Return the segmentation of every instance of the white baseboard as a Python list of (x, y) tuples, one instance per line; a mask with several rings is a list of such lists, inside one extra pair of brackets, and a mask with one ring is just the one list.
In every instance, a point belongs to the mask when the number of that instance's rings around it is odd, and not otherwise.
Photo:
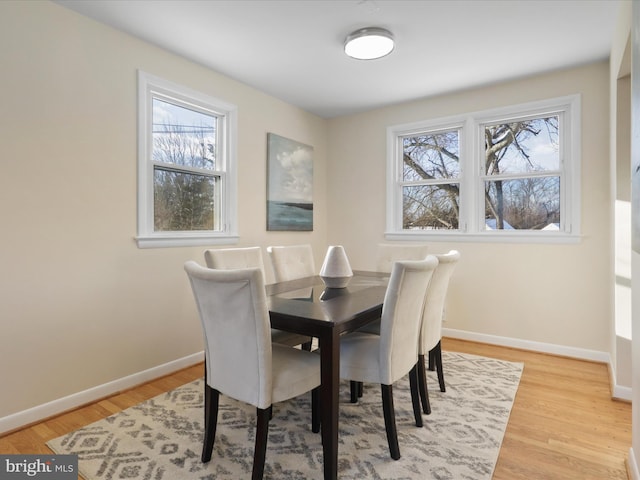
[(610, 362), (608, 366), (610, 381), (610, 385), (612, 398), (632, 402), (632, 389), (633, 388), (619, 385), (616, 383), (617, 375), (613, 363)]
[(593, 361), (610, 364), (610, 354), (606, 352), (592, 350), (545, 343), (506, 337), (478, 333), (453, 329), (443, 328), (443, 336), (460, 339), (527, 350)]
[[(527, 350), (580, 359), (604, 363), (609, 366), (609, 371), (612, 372), (613, 368), (610, 354), (606, 352), (578, 348), (512, 338), (491, 335), (472, 332), (454, 329), (443, 328), (443, 336), (465, 340), (474, 341), (483, 343)], [(619, 386), (614, 383), (611, 385), (612, 397), (617, 399), (631, 401), (632, 397), (632, 389), (628, 387)], [(611, 375), (612, 382), (615, 382), (615, 375)]]
[(640, 480), (640, 474), (634, 453), (633, 448), (630, 448), (629, 455), (627, 462), (628, 468), (628, 472), (631, 476), (630, 475), (630, 480)]
[(204, 352), (199, 352), (119, 379), (65, 397), (13, 414), (0, 418), (0, 435), (5, 433), (79, 407), (152, 380), (198, 363), (204, 360)]
[(632, 400), (632, 388), (630, 387), (619, 386), (614, 384), (612, 388), (612, 397), (616, 399), (623, 400), (631, 402)]

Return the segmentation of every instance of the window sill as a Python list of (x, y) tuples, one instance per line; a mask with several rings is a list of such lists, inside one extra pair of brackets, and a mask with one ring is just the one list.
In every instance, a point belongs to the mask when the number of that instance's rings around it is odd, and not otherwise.
[(578, 234), (573, 234), (558, 232), (494, 232), (487, 232), (469, 233), (459, 232), (455, 233), (442, 231), (430, 232), (419, 231), (419, 232), (412, 231), (410, 232), (385, 232), (385, 239), (391, 241), (411, 241), (434, 242), (502, 243), (510, 243), (523, 244), (528, 243), (551, 244), (577, 244), (581, 242), (583, 237)]
[(138, 248), (144, 249), (149, 248), (187, 247), (192, 246), (224, 245), (237, 244), (239, 240), (239, 236), (235, 234), (221, 234), (217, 235), (206, 232), (200, 234), (188, 233), (181, 233), (171, 232), (164, 234), (159, 234), (135, 237)]

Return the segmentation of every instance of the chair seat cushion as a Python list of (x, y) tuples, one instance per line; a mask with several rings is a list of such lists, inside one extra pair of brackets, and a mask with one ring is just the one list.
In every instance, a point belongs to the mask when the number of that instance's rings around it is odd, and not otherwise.
[(340, 340), (340, 374), (341, 378), (355, 381), (377, 383), (388, 383), (381, 380), (381, 370), (379, 362), (380, 348), (380, 336), (358, 331), (342, 336)]
[(302, 394), (311, 390), (320, 385), (320, 359), (319, 355), (306, 351), (290, 347), (277, 344), (272, 344), (272, 361), (273, 385), (272, 402), (274, 403), (286, 400)]

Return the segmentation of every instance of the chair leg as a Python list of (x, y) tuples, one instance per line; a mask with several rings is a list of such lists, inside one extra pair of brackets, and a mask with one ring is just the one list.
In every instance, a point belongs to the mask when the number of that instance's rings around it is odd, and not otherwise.
[(262, 480), (264, 471), (268, 433), (269, 420), (271, 407), (266, 409), (257, 408), (257, 424), (254, 453), (254, 459), (252, 475), (252, 480)]
[(446, 392), (443, 370), (442, 359), (441, 342), (439, 342), (433, 350), (435, 350), (434, 355), (436, 366), (439, 384), (440, 390), (442, 392)]
[(320, 407), (320, 391), (318, 386), (312, 390), (311, 394), (312, 398), (312, 432), (316, 433), (320, 432), (320, 428), (321, 424), (320, 418), (321, 418), (319, 409)]
[(350, 381), (350, 399), (351, 403), (357, 403), (358, 399), (363, 397), (363, 382), (357, 381)]
[(201, 460), (204, 464), (210, 461), (212, 455), (212, 451), (215, 439), (219, 402), (220, 392), (207, 385), (205, 381), (204, 416), (205, 430)]
[(428, 415), (431, 414), (431, 410), (428, 392), (427, 379), (426, 372), (425, 359), (425, 355), (419, 355), (417, 365), (418, 385), (420, 398), (422, 405), (423, 412)]
[(307, 342), (303, 343), (301, 349), (307, 351), (311, 351), (312, 347), (312, 341)]
[(419, 383), (418, 378), (418, 364), (416, 363), (409, 373), (410, 381), (410, 386), (415, 422), (417, 427), (423, 427), (422, 417), (420, 407), (420, 398), (418, 386)]
[(392, 459), (397, 460), (400, 458), (400, 454), (397, 433), (395, 418), (395, 413), (393, 401), (393, 396), (392, 385), (386, 385), (382, 384), (381, 386), (384, 417), (387, 438)]
[(434, 371), (436, 366), (436, 362), (435, 357), (434, 350), (433, 348), (430, 352), (429, 350), (428, 359), (428, 368), (430, 371)]
[(358, 384), (359, 382), (351, 380), (350, 383), (350, 402), (353, 403), (357, 403), (358, 399)]

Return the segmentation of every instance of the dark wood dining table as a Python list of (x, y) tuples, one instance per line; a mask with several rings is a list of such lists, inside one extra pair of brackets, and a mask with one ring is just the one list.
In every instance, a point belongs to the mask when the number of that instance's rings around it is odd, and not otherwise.
[(340, 335), (357, 329), (381, 316), (383, 302), (389, 278), (388, 274), (375, 272), (355, 271), (347, 287), (339, 289), (327, 289), (319, 276), (311, 277), (268, 285), (267, 290), (271, 323), (273, 328), (306, 335), (317, 338), (321, 357), (321, 385), (320, 392), (321, 414), (321, 428), (324, 464), (324, 480), (337, 480), (338, 458), (338, 429), (340, 370)]

